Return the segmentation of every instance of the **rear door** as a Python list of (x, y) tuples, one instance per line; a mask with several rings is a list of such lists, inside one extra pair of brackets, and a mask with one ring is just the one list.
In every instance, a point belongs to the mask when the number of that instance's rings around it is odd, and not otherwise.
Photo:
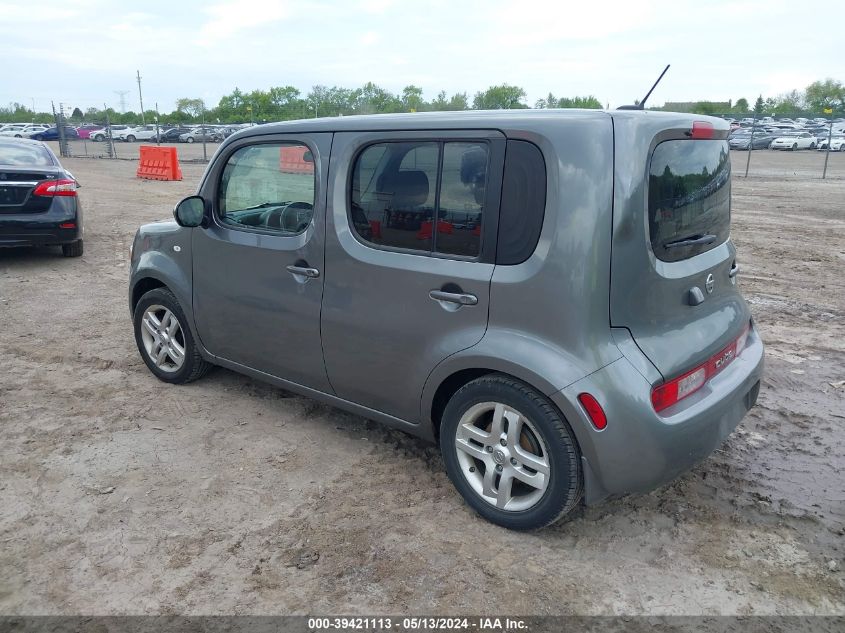
[(676, 377), (724, 349), (741, 334), (750, 319), (749, 311), (738, 290), (736, 252), (730, 239), (731, 169), (726, 124), (724, 130), (693, 125), (693, 120), (684, 118), (668, 129), (654, 130), (654, 122), (643, 123), (641, 118), (616, 121), (616, 191), (612, 261), (611, 318), (614, 327), (624, 327), (666, 380)]
[(328, 215), (325, 282), (322, 315), (322, 340), (328, 377), (338, 396), (408, 422), (418, 422), (422, 389), (429, 374), (441, 360), (480, 341), (487, 328), (490, 286), (494, 257), (505, 137), (499, 132), (481, 130), (468, 132), (447, 131), (425, 132), (336, 133), (331, 166), (332, 185)]

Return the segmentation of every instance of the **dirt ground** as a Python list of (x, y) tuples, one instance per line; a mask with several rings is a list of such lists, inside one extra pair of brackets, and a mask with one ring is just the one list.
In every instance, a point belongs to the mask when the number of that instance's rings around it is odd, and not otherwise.
[(194, 191), (204, 166), (185, 163), (182, 183), (135, 180), (133, 162), (81, 159), (64, 161), (84, 185), (80, 195), (86, 210), (86, 255), (67, 260), (51, 249), (0, 250), (0, 614), (488, 613), (541, 614), (845, 614), (845, 274), (845, 154), (830, 155), (835, 180), (811, 179), (819, 154), (753, 154), (756, 177), (743, 180), (745, 154), (734, 154), (734, 239), (739, 250), (742, 286), (767, 346), (767, 372), (757, 405), (721, 449), (687, 475), (659, 490), (579, 511), (572, 521), (533, 534), (508, 533), (471, 514), (447, 480), (437, 449), (401, 433), (219, 368), (192, 386), (176, 387), (160, 383), (146, 370), (134, 345), (126, 300), (128, 247), (137, 225), (168, 216), (175, 201)]

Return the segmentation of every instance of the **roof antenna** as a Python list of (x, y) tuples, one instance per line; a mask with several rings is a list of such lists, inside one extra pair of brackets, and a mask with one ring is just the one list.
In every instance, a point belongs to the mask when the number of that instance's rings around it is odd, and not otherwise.
[(623, 105), (616, 108), (619, 110), (643, 110), (645, 103), (670, 67), (669, 63), (665, 68), (643, 99), (639, 102), (633, 105)]

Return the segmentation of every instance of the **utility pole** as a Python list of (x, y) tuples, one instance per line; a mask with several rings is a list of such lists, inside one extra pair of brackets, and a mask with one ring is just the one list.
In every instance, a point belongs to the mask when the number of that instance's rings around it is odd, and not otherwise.
[(832, 136), (832, 122), (833, 124), (832, 108), (828, 109), (825, 109), (825, 113), (830, 114), (829, 128), (828, 141), (825, 156), (825, 160), (823, 172), (822, 179), (825, 179), (828, 165), (829, 155), (831, 150)]
[(136, 70), (137, 81), (138, 85), (139, 97), (140, 105), (141, 109), (142, 125), (145, 125), (145, 121), (143, 101), (142, 97), (141, 82), (141, 78), (139, 70)]
[(156, 115), (155, 119), (156, 129), (156, 141), (157, 145), (161, 145), (161, 137), (159, 123), (159, 119), (160, 115), (157, 102), (155, 104)]

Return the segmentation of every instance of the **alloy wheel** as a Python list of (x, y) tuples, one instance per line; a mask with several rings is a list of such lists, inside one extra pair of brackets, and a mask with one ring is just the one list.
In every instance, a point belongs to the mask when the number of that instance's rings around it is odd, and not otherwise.
[(172, 311), (161, 305), (151, 305), (144, 311), (141, 321), (141, 336), (144, 348), (148, 356), (156, 367), (167, 373), (177, 372), (185, 362), (185, 336), (178, 318)]
[(528, 510), (539, 502), (548, 488), (551, 471), (548, 451), (539, 433), (529, 419), (515, 409), (499, 402), (483, 402), (472, 406), (465, 412), (458, 423), (455, 444), (461, 472), (475, 492), (486, 502), (499, 509), (513, 512)]

